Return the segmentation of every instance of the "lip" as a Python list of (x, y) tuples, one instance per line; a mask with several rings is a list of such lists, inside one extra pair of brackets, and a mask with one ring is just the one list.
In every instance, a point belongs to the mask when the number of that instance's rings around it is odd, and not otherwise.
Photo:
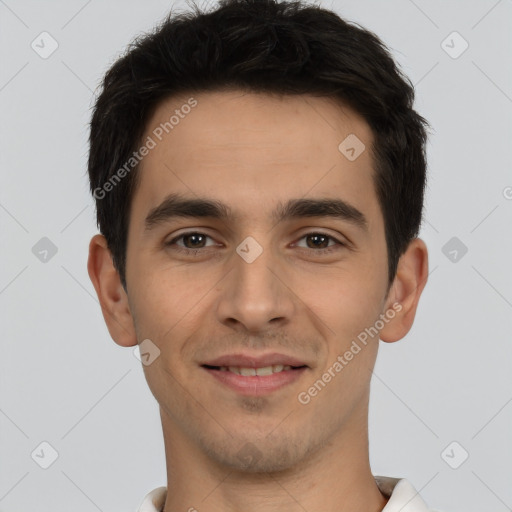
[(273, 353), (257, 356), (240, 353), (235, 354), (227, 354), (205, 362), (200, 364), (203, 366), (205, 365), (212, 366), (232, 366), (248, 368), (260, 368), (269, 366), (282, 364), (284, 366), (288, 365), (293, 367), (308, 366), (305, 362), (288, 355), (277, 353)]
[(297, 381), (308, 368), (304, 367), (279, 372), (263, 376), (244, 376), (233, 373), (229, 371), (222, 371), (202, 366), (202, 369), (208, 373), (219, 382), (241, 395), (248, 396), (258, 396), (267, 395), (293, 383)]
[[(237, 354), (226, 354), (201, 364), (201, 368), (222, 384), (241, 395), (248, 396), (260, 396), (269, 394), (296, 382), (309, 367), (303, 361), (288, 355), (277, 353), (272, 353), (255, 356), (247, 354), (239, 353)], [(243, 376), (227, 371), (222, 371), (217, 367), (227, 367), (231, 366), (247, 368), (260, 368), (274, 365), (292, 366), (292, 369), (261, 376)]]

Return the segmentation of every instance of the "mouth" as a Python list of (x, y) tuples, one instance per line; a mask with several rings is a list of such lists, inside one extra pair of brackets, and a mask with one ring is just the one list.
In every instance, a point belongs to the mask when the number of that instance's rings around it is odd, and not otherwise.
[(261, 357), (256, 357), (239, 354), (224, 356), (200, 365), (204, 370), (218, 382), (239, 394), (247, 396), (259, 396), (269, 394), (293, 383), (299, 379), (303, 373), (309, 369), (308, 365), (297, 359), (279, 354), (272, 354)]
[(257, 376), (261, 377), (292, 370), (297, 370), (308, 367), (306, 365), (296, 366), (286, 365), (280, 364), (255, 368), (253, 367), (225, 366), (214, 366), (205, 364), (201, 366), (210, 370), (214, 370), (222, 372), (229, 372), (246, 377)]

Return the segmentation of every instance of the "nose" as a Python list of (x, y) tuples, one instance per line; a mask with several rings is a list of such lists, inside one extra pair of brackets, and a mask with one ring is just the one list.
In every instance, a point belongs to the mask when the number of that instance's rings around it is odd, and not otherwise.
[[(222, 282), (221, 289), (216, 310), (218, 319), (222, 323), (233, 328), (243, 327), (246, 331), (253, 333), (261, 333), (289, 323), (295, 310), (294, 295), (286, 283), (286, 274), (282, 261), (269, 249), (265, 249), (253, 260), (241, 256), (238, 252), (233, 254), (231, 270)], [(254, 246), (249, 248), (254, 251)]]

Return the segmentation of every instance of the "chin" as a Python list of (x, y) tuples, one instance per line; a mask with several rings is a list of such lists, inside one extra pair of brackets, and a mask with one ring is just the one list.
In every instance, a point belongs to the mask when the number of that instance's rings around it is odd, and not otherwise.
[(270, 439), (270, 437), (255, 439), (251, 440), (248, 435), (242, 439), (236, 440), (229, 438), (220, 443), (208, 443), (203, 447), (209, 457), (218, 464), (237, 472), (254, 474), (261, 473), (275, 473), (285, 471), (299, 464), (308, 454), (309, 450), (304, 440), (293, 441), (282, 437)]

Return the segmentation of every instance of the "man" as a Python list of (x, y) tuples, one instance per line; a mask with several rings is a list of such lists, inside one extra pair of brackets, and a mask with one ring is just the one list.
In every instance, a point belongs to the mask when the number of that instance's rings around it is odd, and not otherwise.
[(370, 383), (379, 343), (399, 341), (410, 330), (428, 273), (427, 248), (417, 236), (422, 215), (426, 162), (426, 121), (413, 110), (413, 89), (376, 36), (317, 6), (268, 0), (226, 0), (210, 13), (193, 12), (169, 17), (153, 33), (139, 40), (107, 71), (91, 122), (89, 172), (100, 231), (90, 242), (88, 267), (111, 337), (123, 347), (139, 345), (147, 382), (160, 407), (167, 463), (167, 485), (147, 493), (138, 511), (314, 511), (425, 512), (426, 505), (408, 480), (372, 475), (368, 450), (368, 408)]

